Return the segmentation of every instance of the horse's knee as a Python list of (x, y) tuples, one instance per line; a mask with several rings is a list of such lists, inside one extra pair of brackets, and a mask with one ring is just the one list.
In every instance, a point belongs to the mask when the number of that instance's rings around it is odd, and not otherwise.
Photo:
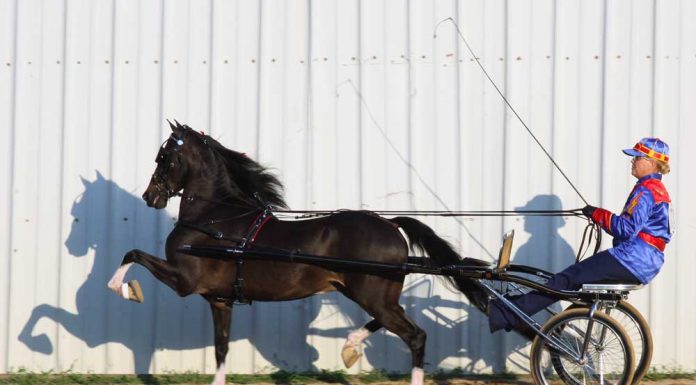
[(131, 263), (136, 262), (137, 258), (140, 253), (144, 253), (141, 250), (137, 249), (132, 249), (125, 254), (123, 259), (121, 263), (121, 265), (123, 265)]

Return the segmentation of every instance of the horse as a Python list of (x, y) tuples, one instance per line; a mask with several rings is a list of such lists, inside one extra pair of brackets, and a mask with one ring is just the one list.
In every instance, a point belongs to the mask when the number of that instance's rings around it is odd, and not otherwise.
[[(72, 304), (54, 305), (43, 303), (34, 307), (17, 337), (31, 351), (46, 355), (56, 352), (58, 340), (48, 330), (61, 328), (90, 349), (112, 343), (125, 348), (132, 356), (132, 368), (143, 380), (152, 381), (147, 375), (157, 351), (201, 349), (211, 345), (212, 324), (200, 327), (200, 309), (208, 309), (204, 300), (182, 301), (171, 290), (164, 290), (157, 295), (157, 315), (143, 307), (131, 307), (129, 303), (116, 297), (104, 300), (96, 295), (113, 272), (112, 268), (120, 262), (125, 252), (133, 248), (132, 242), (142, 248), (156, 247), (160, 242), (153, 235), (159, 233), (158, 222), (170, 230), (174, 224), (171, 217), (163, 210), (151, 210), (144, 204), (141, 196), (132, 192), (97, 171), (93, 181), (80, 177), (82, 190), (73, 202), (70, 212), (72, 219), (69, 233), (64, 242), (65, 250), (78, 264), (80, 259), (90, 258), (92, 263), (83, 263), (92, 267), (72, 296)], [(284, 336), (283, 343), (303, 352), (308, 356), (299, 356), (290, 352), (279, 354), (274, 340), (255, 335), (253, 327), (238, 327), (230, 337), (231, 341), (247, 339), (264, 360), (280, 370), (295, 370), (299, 367), (310, 370), (318, 370), (315, 365), (318, 355), (316, 348), (304, 337), (308, 334), (319, 335), (309, 326), (319, 313), (319, 307), (312, 306), (302, 310), (303, 317), (293, 324), (296, 335)], [(181, 317), (180, 325), (198, 325), (179, 338), (167, 337), (168, 328), (180, 326), (166, 324), (173, 317)], [(130, 270), (130, 279), (147, 280), (143, 284), (146, 290), (152, 290), (156, 282), (145, 275), (150, 273)], [(133, 327), (129, 319), (143, 320), (147, 318), (156, 324), (156, 328), (166, 328), (155, 334), (149, 327)], [(74, 367), (74, 371), (101, 370), (99, 364), (81, 360)], [(63, 351), (68, 350), (78, 342), (60, 342)], [(251, 309), (242, 309), (246, 314), (237, 312), (243, 316), (251, 316)], [(198, 370), (194, 363), (189, 363), (186, 370)], [(102, 231), (105, 218), (109, 232)], [(46, 329), (48, 322), (53, 326)], [(110, 205), (107, 201), (118, 202)], [(122, 239), (132, 239), (126, 243)], [(112, 370), (119, 365), (114, 363)]]
[[(238, 261), (192, 256), (183, 251), (183, 245), (226, 246), (287, 250), (338, 258), (391, 263), (407, 263), (409, 249), (424, 251), (435, 266), (457, 264), (488, 265), (483, 261), (461, 257), (449, 244), (424, 223), (409, 217), (384, 218), (366, 211), (338, 211), (322, 217), (305, 220), (281, 220), (269, 214), (268, 207), (288, 208), (282, 196), (283, 186), (277, 178), (264, 167), (244, 154), (228, 149), (213, 138), (175, 121), (169, 124), (172, 133), (158, 150), (155, 170), (142, 197), (150, 208), (163, 209), (172, 197), (180, 196), (178, 223), (167, 237), (165, 246), (166, 260), (137, 249), (127, 252), (107, 286), (124, 299), (142, 302), (144, 294), (135, 280), (124, 283), (126, 273), (134, 263), (141, 265), (180, 296), (199, 294), (209, 303), (213, 318), (216, 370), (212, 385), (223, 385), (225, 381), (225, 361), (228, 349), (233, 304), (237, 301), (286, 301), (304, 298), (319, 293), (337, 291), (356, 303), (372, 317), (372, 321), (350, 333), (341, 354), (348, 367), (360, 357), (359, 348), (363, 340), (373, 332), (383, 327), (403, 339), (411, 353), (411, 384), (422, 385), (426, 333), (407, 316), (399, 301), (404, 281), (404, 273), (369, 274), (354, 270), (342, 271), (306, 264), (248, 259)], [(482, 310), (487, 306), (487, 295), (475, 279), (448, 278), (453, 285), (467, 296), (471, 304)]]

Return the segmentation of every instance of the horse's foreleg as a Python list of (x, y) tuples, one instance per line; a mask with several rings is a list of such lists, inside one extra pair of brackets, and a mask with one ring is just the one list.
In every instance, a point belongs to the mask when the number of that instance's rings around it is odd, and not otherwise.
[(116, 271), (108, 283), (107, 286), (122, 298), (138, 302), (143, 302), (143, 298), (142, 291), (139, 284), (136, 280), (126, 283), (123, 282), (127, 271), (131, 266), (133, 262), (127, 262), (129, 263), (122, 262), (122, 264)]
[(160, 281), (164, 283), (175, 291), (181, 296), (192, 294), (191, 286), (175, 267), (163, 260), (140, 250), (135, 249), (128, 252), (124, 257), (120, 267), (116, 271), (107, 286), (124, 298), (139, 302), (142, 302), (143, 298), (142, 292), (137, 281), (133, 280), (127, 283), (123, 282), (126, 273), (132, 264), (136, 263), (141, 265), (147, 269)]
[(214, 323), (214, 334), (216, 365), (216, 371), (212, 385), (224, 385), (226, 373), (225, 363), (225, 359), (228, 352), (229, 342), (229, 335), (231, 320), (232, 306), (221, 302), (209, 299)]

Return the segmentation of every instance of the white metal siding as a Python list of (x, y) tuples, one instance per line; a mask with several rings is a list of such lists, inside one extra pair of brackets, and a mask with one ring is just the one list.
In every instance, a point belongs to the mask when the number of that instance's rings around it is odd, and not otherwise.
[[(696, 132), (696, 1), (607, 0), (531, 1), (475, 0), (279, 1), (0, 0), (0, 213), (0, 373), (20, 369), (107, 373), (186, 371), (211, 372), (215, 365), (208, 305), (200, 298), (181, 299), (138, 266), (128, 273), (141, 281), (146, 297), (144, 305), (123, 302), (104, 286), (126, 251), (136, 247), (161, 255), (163, 240), (175, 221), (176, 209), (155, 212), (139, 199), (154, 168), (153, 158), (168, 130), (164, 118), (177, 119), (274, 168), (285, 184), (287, 201), (296, 209), (435, 209), (470, 210), (579, 208), (584, 205), (528, 135), (485, 78), (450, 22), (437, 23), (452, 16), (496, 83), (589, 202), (618, 211), (632, 185), (628, 159), (619, 151), (645, 136), (659, 136), (672, 145), (674, 171), (664, 179), (675, 201), (677, 234), (667, 250), (665, 267), (652, 284), (630, 298), (649, 320), (655, 337), (654, 365), (696, 370), (696, 293), (690, 284), (696, 269), (696, 252), (689, 240), (696, 237), (696, 185), (690, 167)], [(341, 368), (339, 351), (346, 333), (369, 319), (349, 300), (334, 293), (287, 303), (261, 303), (234, 309), (228, 369), (236, 373)], [(461, 367), (471, 372), (524, 371), (528, 364), (524, 343), (514, 335), (489, 334), (486, 318), (433, 277), (409, 276), (402, 300), (410, 316), (428, 332), (427, 369)], [(499, 218), (426, 219), (466, 256), (494, 260), (504, 230), (517, 229), (514, 257), (519, 262), (557, 270), (571, 263), (585, 223), (578, 219)], [(376, 369), (407, 371), (410, 361), (404, 344), (391, 334), (380, 333), (369, 338), (365, 356), (353, 371)]]

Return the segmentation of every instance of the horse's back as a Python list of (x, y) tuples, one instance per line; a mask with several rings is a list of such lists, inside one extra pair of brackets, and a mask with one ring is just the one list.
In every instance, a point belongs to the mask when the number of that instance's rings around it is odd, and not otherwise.
[(398, 230), (398, 226), (386, 219), (370, 212), (362, 211), (340, 211), (324, 217), (310, 220), (298, 221), (280, 221), (278, 231), (282, 233), (287, 233), (289, 237), (305, 244), (300, 249), (328, 256), (366, 260), (373, 260), (397, 262), (406, 262), (408, 247), (405, 239)]

